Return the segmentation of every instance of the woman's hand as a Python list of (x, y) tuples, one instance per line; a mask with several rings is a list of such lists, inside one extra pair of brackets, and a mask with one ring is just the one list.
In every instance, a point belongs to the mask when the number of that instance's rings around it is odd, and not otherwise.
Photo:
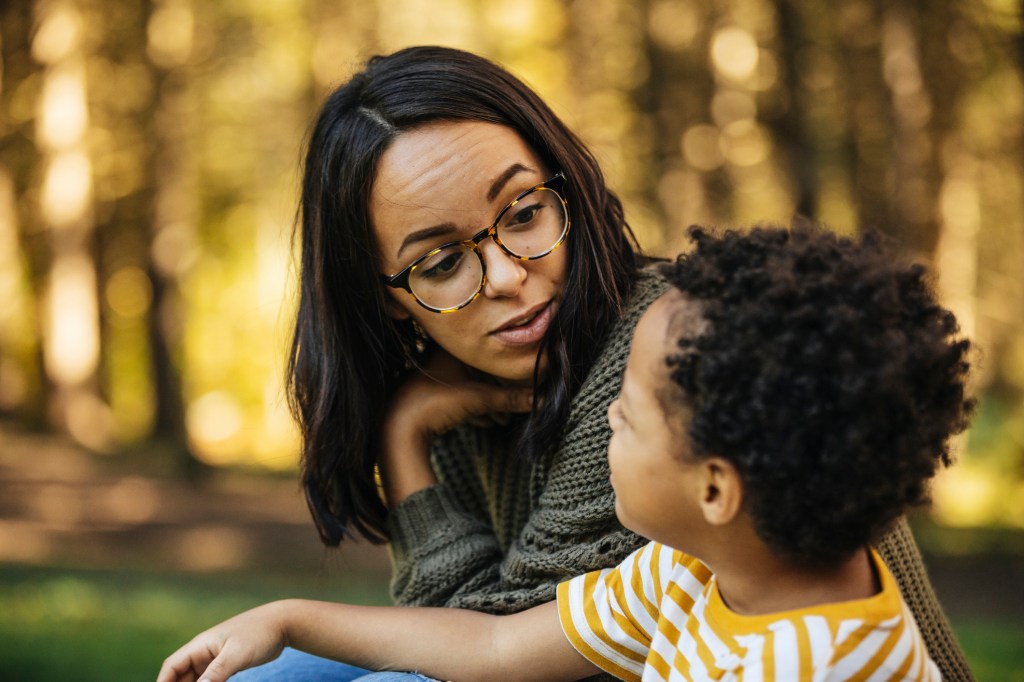
[(223, 682), (236, 672), (271, 661), (279, 655), (285, 646), (284, 603), (275, 602), (252, 609), (230, 619), (200, 634), (165, 660), (156, 682)]
[(429, 462), (429, 450), (432, 439), (466, 421), (530, 411), (533, 391), (528, 388), (503, 386), (474, 380), (465, 366), (441, 348), (436, 348), (423, 370), (408, 379), (393, 398), (384, 425), (380, 466), (386, 497), (390, 506), (396, 505), (413, 493), (438, 482)]

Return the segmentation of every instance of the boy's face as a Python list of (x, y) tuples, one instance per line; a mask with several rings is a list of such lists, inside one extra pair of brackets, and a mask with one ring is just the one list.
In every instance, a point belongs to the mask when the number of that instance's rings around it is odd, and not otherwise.
[(687, 328), (690, 333), (697, 334), (705, 323), (697, 305), (675, 289), (660, 297), (642, 316), (635, 331), (619, 397), (609, 406), (608, 417), (613, 434), (609, 446), (609, 461), (612, 485), (616, 494), (616, 513), (623, 525), (643, 536), (686, 551), (693, 545), (695, 528), (700, 512), (692, 490), (696, 484), (692, 476), (696, 464), (691, 453), (688, 431), (689, 413), (682, 401), (682, 390), (670, 379), (666, 356), (680, 352), (669, 329)]

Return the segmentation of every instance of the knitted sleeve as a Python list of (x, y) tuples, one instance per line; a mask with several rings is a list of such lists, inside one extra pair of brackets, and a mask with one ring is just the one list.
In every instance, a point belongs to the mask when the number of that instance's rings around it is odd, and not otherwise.
[(411, 495), (393, 510), (389, 518), (391, 541), (389, 548), (393, 567), (391, 583), (392, 597), (397, 604), (408, 606), (445, 606), (459, 593), (479, 589), (496, 581), (502, 553), (493, 529), (485, 521), (466, 511), (450, 486), (441, 483)]
[(934, 593), (920, 554), (905, 517), (901, 517), (878, 545), (879, 552), (898, 583), (904, 600), (912, 611), (930, 655), (939, 668), (944, 682), (973, 682), (974, 678), (950, 625)]
[[(502, 539), (506, 541), (507, 513), (493, 515), (490, 510), (507, 510), (515, 505), (516, 499), (492, 499), (507, 497), (503, 491), (524, 491), (528, 485), (528, 475), (521, 463), (489, 451), (491, 445), (478, 428), (459, 428), (439, 438), (432, 448), (432, 462), (440, 482), (410, 496), (390, 511), (388, 523), (391, 539), (389, 546), (393, 567), (391, 583), (392, 598), (400, 605), (433, 606), (449, 605), (457, 595), (475, 592), (499, 580), (498, 570), (504, 554)], [(489, 486), (491, 500), (484, 489), (484, 480), (499, 480), (500, 486)], [(495, 523), (496, 517), (506, 523)]]
[[(645, 541), (622, 527), (615, 516), (613, 492), (608, 479), (607, 444), (611, 434), (607, 422), (607, 408), (618, 392), (633, 330), (644, 310), (665, 290), (664, 280), (645, 272), (633, 292), (627, 313), (609, 333), (599, 358), (571, 405), (568, 421), (557, 444), (541, 462), (530, 468), (512, 451), (495, 458), (456, 449), (473, 445), (467, 438), (451, 438), (445, 443), (446, 471), (443, 483), (415, 494), (393, 509), (389, 519), (393, 566), (392, 595), (399, 604), (459, 607), (494, 613), (512, 613), (554, 599), (557, 583), (583, 573), (615, 565)], [(487, 460), (487, 465), (471, 474), (458, 470), (458, 462)], [(487, 447), (487, 439), (479, 439), (477, 445)], [(459, 481), (452, 481), (453, 471), (459, 473)]]

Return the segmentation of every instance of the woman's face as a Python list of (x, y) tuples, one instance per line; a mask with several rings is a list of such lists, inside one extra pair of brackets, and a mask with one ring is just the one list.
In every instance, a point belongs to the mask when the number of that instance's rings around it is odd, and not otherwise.
[[(478, 121), (435, 122), (398, 135), (380, 159), (370, 202), (370, 214), (379, 251), (379, 267), (382, 274), (396, 274), (423, 254), (444, 243), (469, 238), (493, 222), (498, 212), (520, 193), (551, 178), (552, 173), (514, 130), (504, 126)], [(441, 314), (425, 310), (404, 290), (388, 288), (391, 315), (397, 319), (414, 318), (435, 342), (468, 366), (510, 382), (530, 383), (540, 344), (551, 323), (565, 285), (568, 249), (563, 247), (536, 261), (513, 260), (490, 238), (478, 245), (486, 268), (486, 283), (476, 300), (453, 313)]]

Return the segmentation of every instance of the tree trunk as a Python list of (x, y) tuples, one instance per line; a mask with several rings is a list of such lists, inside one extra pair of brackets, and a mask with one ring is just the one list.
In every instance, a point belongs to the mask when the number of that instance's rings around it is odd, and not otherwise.
[(39, 153), (33, 141), (33, 112), (24, 110), (24, 104), (16, 105), (14, 91), (40, 70), (31, 58), (32, 3), (5, 3), (0, 8), (0, 153), (0, 181), (4, 185), (0, 192), (0, 245), (6, 252), (1, 255), (5, 291), (22, 293), (18, 300), (4, 302), (5, 311), (0, 321), (4, 328), (0, 330), (0, 416), (14, 416), (34, 428), (44, 428), (48, 421), (47, 406), (53, 387), (43, 368), (40, 317), (31, 308), (43, 289), (44, 277), (49, 268), (50, 255), (41, 231), (32, 228), (32, 210), (24, 198), (39, 164)]
[[(151, 437), (157, 447), (167, 453), (176, 469), (188, 476), (195, 476), (206, 469), (190, 448), (187, 435), (181, 377), (182, 305), (178, 284), (180, 262), (168, 254), (168, 245), (188, 241), (196, 231), (197, 210), (195, 200), (197, 190), (189, 129), (194, 129), (189, 102), (188, 61), (189, 53), (186, 45), (153, 45), (152, 41), (147, 47), (152, 58), (146, 61), (155, 84), (152, 110), (140, 117), (148, 138), (153, 141), (145, 194), (148, 231), (144, 257), (145, 271), (151, 282), (152, 300), (146, 316), (150, 353), (154, 401), (154, 413)], [(143, 1), (147, 23), (153, 22), (155, 13), (169, 11), (169, 3)], [(182, 0), (175, 4), (175, 12), (191, 11), (191, 2)]]

